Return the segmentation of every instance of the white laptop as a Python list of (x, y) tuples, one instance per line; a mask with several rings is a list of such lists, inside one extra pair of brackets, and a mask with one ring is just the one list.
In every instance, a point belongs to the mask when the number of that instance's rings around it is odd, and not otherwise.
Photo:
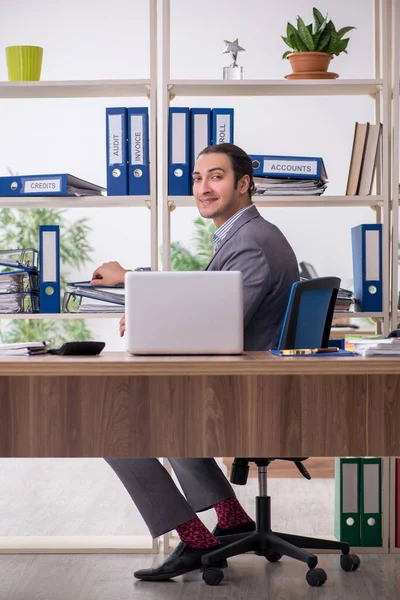
[(199, 272), (128, 272), (125, 277), (126, 348), (129, 353), (150, 355), (189, 354), (240, 354), (243, 350), (243, 292), (242, 273), (234, 271), (203, 271)]

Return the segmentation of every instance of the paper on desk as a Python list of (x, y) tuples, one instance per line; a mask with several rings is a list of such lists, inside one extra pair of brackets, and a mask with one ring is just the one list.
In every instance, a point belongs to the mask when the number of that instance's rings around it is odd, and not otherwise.
[(41, 349), (45, 350), (50, 343), (51, 342), (42, 341), (40, 342), (25, 342), (6, 344), (0, 344), (0, 355), (21, 355), (28, 354), (31, 349), (39, 351)]
[(384, 355), (400, 355), (400, 338), (385, 338), (378, 340), (373, 341), (371, 340), (361, 340), (357, 342), (354, 342), (354, 350), (358, 353), (363, 356)]

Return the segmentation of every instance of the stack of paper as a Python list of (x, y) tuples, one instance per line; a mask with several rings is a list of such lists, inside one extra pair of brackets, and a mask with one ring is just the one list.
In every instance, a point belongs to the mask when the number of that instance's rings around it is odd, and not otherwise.
[(0, 355), (7, 356), (18, 356), (40, 354), (46, 353), (48, 349), (50, 342), (46, 341), (39, 342), (26, 342), (6, 344), (0, 344)]
[(37, 250), (29, 248), (30, 249), (0, 250), (0, 313), (12, 314), (14, 313), (39, 312), (39, 274), (37, 265), (38, 261), (38, 254)]
[(263, 177), (254, 177), (254, 181), (256, 190), (256, 195), (276, 196), (283, 195), (319, 195), (323, 194), (327, 186), (323, 180), (309, 179), (283, 178)]
[(386, 338), (378, 340), (364, 340), (354, 341), (354, 351), (363, 356), (386, 355), (400, 355), (400, 338)]

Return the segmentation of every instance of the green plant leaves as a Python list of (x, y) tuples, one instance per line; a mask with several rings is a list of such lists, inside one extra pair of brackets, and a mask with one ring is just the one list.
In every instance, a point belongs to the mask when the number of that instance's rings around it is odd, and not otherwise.
[(316, 30), (317, 32), (318, 30), (324, 22), (326, 20), (321, 13), (317, 8), (313, 8), (314, 26), (315, 24)]
[[(346, 26), (337, 31), (332, 21), (328, 19), (328, 14), (324, 17), (320, 11), (314, 7), (313, 12), (314, 20), (312, 24), (306, 25), (301, 17), (297, 16), (297, 28), (290, 23), (287, 23), (286, 36), (281, 36), (286, 45), (294, 52), (310, 52), (315, 51), (338, 55), (342, 52), (347, 52), (348, 38), (343, 39), (343, 36), (356, 27), (350, 26)], [(286, 51), (281, 58), (286, 58), (290, 52)]]
[(342, 39), (345, 34), (352, 30), (357, 29), (354, 27), (350, 26), (348, 27), (344, 27), (340, 29), (337, 33), (338, 38), (341, 39)]
[(171, 243), (171, 265), (173, 270), (180, 271), (195, 271), (204, 269), (212, 258), (214, 250), (214, 245), (212, 237), (216, 229), (212, 221), (206, 221), (200, 217), (194, 220), (195, 230), (194, 240), (195, 244), (195, 253), (193, 253), (182, 245), (179, 241)]
[(304, 22), (301, 17), (297, 16), (297, 24), (298, 34), (301, 40), (306, 47), (308, 51), (314, 51), (315, 46), (314, 43), (313, 37), (312, 35), (305, 25)]

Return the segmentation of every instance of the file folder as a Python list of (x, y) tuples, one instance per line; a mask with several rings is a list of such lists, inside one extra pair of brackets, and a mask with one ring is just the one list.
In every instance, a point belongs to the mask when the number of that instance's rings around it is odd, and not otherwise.
[(364, 224), (351, 228), (353, 264), (353, 271), (355, 303), (357, 310), (364, 312), (378, 312), (382, 311), (382, 224)]
[(378, 547), (382, 546), (382, 502), (381, 495), (382, 484), (381, 465), (381, 459), (376, 457), (360, 458), (360, 545), (368, 547)]
[(279, 155), (257, 155), (251, 154), (250, 157), (252, 161), (254, 176), (280, 178), (313, 179), (320, 179), (325, 182), (327, 181), (327, 175), (324, 163), (322, 157), (277, 156)]
[(101, 195), (106, 190), (102, 187), (67, 173), (60, 173), (58, 174), (48, 174), (28, 175), (0, 177), (0, 196), (4, 197), (37, 196), (74, 196)]
[(129, 195), (150, 195), (149, 169), (149, 143), (148, 120), (148, 107), (136, 108), (128, 108), (128, 161), (129, 165), (128, 182), (128, 191)]
[(396, 469), (395, 476), (395, 547), (398, 548), (400, 547), (400, 459), (396, 457), (395, 462)]
[(117, 108), (106, 108), (106, 148), (107, 170), (107, 195), (111, 196), (128, 195), (128, 173), (127, 140), (128, 136), (127, 125), (127, 110), (124, 106)]
[(8, 249), (0, 250), (0, 267), (21, 269), (23, 270), (32, 271), (37, 273), (39, 264), (38, 258), (39, 254), (38, 250), (31, 248), (21, 248), (19, 249)]
[(359, 500), (359, 481), (360, 459), (355, 457), (350, 458), (335, 458), (335, 508), (334, 531), (335, 536), (338, 540), (349, 543), (352, 546), (360, 546), (360, 523)]
[(214, 108), (212, 111), (212, 144), (227, 143), (234, 143), (234, 108)]
[(43, 225), (39, 227), (40, 257), (40, 272), (39, 276), (40, 288), (40, 313), (60, 313), (60, 254), (59, 250), (60, 244), (60, 235), (59, 226), (55, 225)]
[(192, 108), (190, 111), (190, 122), (191, 130), (190, 134), (191, 142), (190, 172), (192, 172), (198, 155), (205, 148), (211, 144), (211, 108)]
[(32, 292), (26, 292), (4, 293), (0, 292), (0, 314), (10, 314), (31, 313), (35, 313), (39, 312), (39, 297), (38, 293)]
[(191, 191), (190, 172), (190, 117), (189, 108), (179, 108), (171, 107), (169, 111), (168, 150), (168, 195), (173, 196), (185, 196), (190, 195)]

